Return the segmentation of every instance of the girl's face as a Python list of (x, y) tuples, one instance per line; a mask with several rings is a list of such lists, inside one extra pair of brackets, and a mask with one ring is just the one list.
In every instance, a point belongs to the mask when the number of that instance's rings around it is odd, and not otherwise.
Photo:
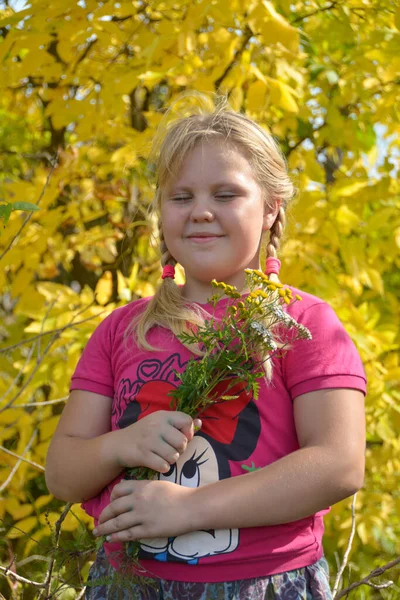
[(245, 268), (260, 269), (259, 255), (262, 232), (271, 227), (279, 209), (278, 203), (272, 211), (264, 203), (264, 193), (255, 178), (250, 163), (240, 151), (230, 145), (202, 142), (195, 147), (184, 160), (178, 177), (169, 181), (163, 190), (161, 201), (161, 220), (165, 242), (174, 259), (185, 268), (186, 280), (184, 295), (190, 300), (205, 302), (210, 295), (210, 283), (213, 278), (243, 289)]

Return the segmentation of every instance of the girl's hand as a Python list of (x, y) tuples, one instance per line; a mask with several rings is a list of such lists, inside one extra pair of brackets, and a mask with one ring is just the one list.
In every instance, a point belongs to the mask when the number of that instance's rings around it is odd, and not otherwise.
[(193, 419), (185, 413), (177, 411), (156, 411), (133, 424), (116, 432), (115, 441), (115, 454), (117, 463), (123, 468), (146, 467), (162, 473), (168, 472), (171, 464), (175, 463), (179, 458), (180, 454), (185, 450), (188, 442), (194, 437), (194, 427), (201, 426), (201, 421)]
[(170, 482), (160, 481), (140, 481), (122, 480), (112, 491), (110, 504), (104, 509), (100, 515), (97, 527), (93, 532), (95, 536), (110, 536), (108, 542), (126, 542), (146, 538), (174, 537), (197, 529), (196, 523), (190, 508), (192, 495), (196, 493), (196, 489), (184, 487)]

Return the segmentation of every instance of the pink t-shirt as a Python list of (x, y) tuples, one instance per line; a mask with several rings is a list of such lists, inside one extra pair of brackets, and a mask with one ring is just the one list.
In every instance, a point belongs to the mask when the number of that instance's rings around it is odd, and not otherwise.
[[(190, 487), (196, 487), (230, 477), (243, 475), (252, 470), (269, 465), (299, 448), (293, 416), (293, 400), (299, 395), (317, 390), (333, 388), (350, 388), (366, 392), (366, 380), (360, 357), (353, 343), (330, 306), (316, 297), (292, 288), (294, 294), (301, 294), (303, 300), (287, 307), (288, 313), (311, 330), (313, 340), (297, 340), (283, 357), (274, 359), (273, 381), (269, 386), (262, 379), (258, 401), (243, 389), (238, 399), (226, 402), (202, 415), (203, 425), (169, 473), (159, 478)], [(153, 575), (167, 580), (201, 582), (219, 582), (265, 576), (313, 564), (322, 556), (323, 517), (328, 508), (314, 515), (294, 522), (274, 526), (195, 532), (167, 539), (147, 540), (141, 547), (140, 562)], [(131, 341), (127, 350), (123, 343), (123, 335), (133, 315), (150, 301), (146, 297), (114, 310), (97, 328), (88, 342), (72, 378), (71, 390), (86, 390), (112, 398), (111, 430), (125, 427), (154, 411), (169, 409), (170, 397), (166, 394), (180, 383), (174, 371), (183, 372), (187, 361), (193, 356), (166, 328), (153, 328), (148, 335), (149, 343), (163, 350), (151, 353), (139, 351)], [(109, 504), (112, 487), (122, 478), (122, 473), (96, 496), (83, 504), (84, 509), (97, 521), (101, 511)], [(126, 563), (123, 545), (105, 542), (105, 549), (111, 564), (117, 568)], [(224, 310), (229, 299), (224, 298), (217, 304), (216, 317)], [(214, 308), (204, 303), (202, 307), (211, 313)]]

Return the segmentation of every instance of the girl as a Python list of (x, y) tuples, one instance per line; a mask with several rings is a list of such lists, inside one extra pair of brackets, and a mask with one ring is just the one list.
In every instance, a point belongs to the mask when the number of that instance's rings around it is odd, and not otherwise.
[[(358, 352), (332, 309), (317, 297), (300, 291), (303, 300), (287, 307), (289, 313), (312, 332), (313, 340), (297, 340), (283, 357), (272, 359), (270, 381), (263, 380), (257, 403), (249, 393), (240, 392), (238, 400), (223, 403), (219, 414), (202, 414), (202, 426), (183, 413), (170, 411), (168, 392), (178, 385), (177, 371), (182, 373), (194, 350), (177, 341), (176, 335), (192, 324), (199, 324), (213, 311), (207, 300), (212, 294), (211, 280), (215, 279), (236, 286), (244, 296), (244, 268), (260, 269), (260, 250), (265, 233), (270, 236), (267, 248), (267, 273), (276, 279), (279, 268), (277, 252), (285, 223), (285, 211), (293, 193), (283, 157), (272, 138), (251, 119), (222, 107), (210, 114), (193, 114), (175, 121), (165, 133), (158, 154), (155, 205), (159, 218), (162, 282), (154, 297), (137, 300), (112, 312), (95, 330), (85, 349), (72, 378), (71, 393), (49, 449), (45, 476), (50, 491), (59, 499), (82, 503), (85, 509), (95, 520), (94, 536), (108, 536), (92, 567), (86, 599), (147, 598), (170, 600), (192, 600), (330, 599), (328, 571), (322, 548), (323, 516), (331, 505), (355, 493), (363, 485), (365, 430), (363, 404), (366, 382)], [(141, 540), (140, 560), (150, 584), (146, 593), (133, 582), (116, 590), (100, 581), (114, 580), (126, 561), (125, 542)], [(122, 479), (125, 468), (147, 466), (160, 473), (156, 481), (134, 481)], [(173, 279), (176, 262), (184, 266), (186, 283), (178, 287)], [(222, 314), (229, 299), (223, 298), (217, 303), (216, 314)]]

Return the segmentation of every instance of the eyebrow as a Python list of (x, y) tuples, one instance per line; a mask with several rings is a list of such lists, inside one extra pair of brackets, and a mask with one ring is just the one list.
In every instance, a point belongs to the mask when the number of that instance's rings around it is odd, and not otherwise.
[[(218, 189), (222, 187), (229, 187), (234, 189), (238, 189), (242, 191), (245, 189), (241, 184), (234, 182), (230, 182), (224, 181), (226, 182), (219, 182), (212, 185), (211, 188), (213, 191)], [(169, 188), (169, 192), (172, 192), (173, 190), (186, 191), (191, 191), (192, 187), (188, 185), (178, 185), (174, 184)]]

